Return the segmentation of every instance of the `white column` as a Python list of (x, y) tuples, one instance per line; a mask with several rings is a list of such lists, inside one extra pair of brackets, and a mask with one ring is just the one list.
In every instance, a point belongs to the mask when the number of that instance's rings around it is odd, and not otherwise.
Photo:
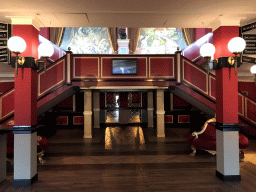
[(237, 177), (236, 181), (241, 179), (239, 167), (239, 138), (238, 131), (223, 131), (216, 129), (216, 139), (217, 159), (217, 173), (216, 171), (217, 176), (222, 178), (224, 180), (233, 180), (235, 179), (232, 177)]
[(164, 90), (157, 90), (156, 104), (157, 124), (157, 137), (165, 137), (165, 129), (164, 114), (165, 114), (164, 107)]
[(13, 185), (17, 186), (22, 185), (31, 185), (33, 182), (33, 180), (36, 180), (38, 176), (37, 175), (37, 132), (29, 133), (24, 132), (20, 131), (15, 132), (17, 133), (14, 132), (14, 176)]
[(74, 94), (73, 97), (73, 112), (76, 112), (76, 94)]
[(176, 78), (177, 84), (180, 84), (181, 82), (181, 74), (182, 70), (181, 65), (181, 51), (179, 51), (179, 49), (175, 52), (177, 59), (177, 77)]
[(98, 91), (94, 91), (93, 94), (93, 105), (94, 121), (94, 128), (100, 128), (100, 92)]
[(6, 155), (7, 139), (7, 134), (1, 134), (0, 137), (0, 149), (1, 153), (0, 158), (0, 182), (1, 182), (6, 179)]
[(91, 90), (84, 90), (84, 114), (83, 112), (84, 116), (84, 138), (92, 138), (92, 94)]
[(154, 127), (153, 116), (153, 110), (154, 112), (153, 103), (153, 91), (148, 91), (147, 94), (148, 106), (147, 111), (148, 109), (148, 126), (149, 128), (153, 128)]

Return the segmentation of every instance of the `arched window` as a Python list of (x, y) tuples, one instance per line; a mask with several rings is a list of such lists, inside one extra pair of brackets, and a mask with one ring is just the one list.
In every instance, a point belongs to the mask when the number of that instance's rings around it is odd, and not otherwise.
[(182, 50), (186, 48), (187, 46), (181, 30), (180, 28), (142, 28), (140, 34), (140, 38), (138, 44), (137, 51), (136, 49), (136, 54), (174, 54), (178, 47)]

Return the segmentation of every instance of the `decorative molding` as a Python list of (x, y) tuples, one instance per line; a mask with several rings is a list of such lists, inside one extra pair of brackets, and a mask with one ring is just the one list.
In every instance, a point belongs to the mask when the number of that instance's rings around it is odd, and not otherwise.
[[(190, 120), (190, 115), (178, 115), (178, 123), (191, 123)], [(189, 117), (189, 122), (184, 122), (180, 121), (180, 117), (185, 117), (183, 116), (188, 117)]]
[(84, 121), (84, 116), (73, 116), (73, 125), (83, 125), (84, 123), (85, 122), (81, 123), (75, 123), (75, 119), (78, 118), (82, 118)]
[(165, 113), (165, 111), (161, 111), (163, 110), (159, 111), (161, 110), (155, 112), (157, 113), (155, 114), (160, 115), (164, 115)]
[(84, 111), (83, 113), (84, 117), (86, 115), (92, 115), (94, 113), (91, 111)]
[(249, 102), (254, 103), (252, 104), (256, 105), (256, 103), (250, 100), (246, 97), (245, 98), (245, 107), (244, 105), (245, 109), (245, 116), (244, 117), (249, 120), (255, 124), (256, 124), (256, 122), (249, 118), (248, 118), (247, 114), (247, 110), (248, 106), (247, 100), (249, 100)]
[(168, 117), (166, 118), (171, 117), (172, 117), (171, 121), (169, 122), (164, 121), (166, 122), (164, 123), (173, 123), (173, 115), (165, 115), (165, 117)]
[(40, 27), (42, 27), (43, 26), (41, 22), (37, 19), (33, 17), (29, 16), (5, 16), (11, 19), (12, 26), (13, 25), (31, 25), (35, 27), (38, 31), (40, 31)]
[(56, 66), (60, 63), (63, 62), (63, 78), (62, 80), (58, 82), (54, 85), (44, 91), (45, 92), (40, 93), (40, 85), (41, 87), (40, 82), (41, 84), (40, 80), (40, 76), (45, 72), (43, 71), (41, 71), (38, 75), (38, 97), (39, 97), (54, 87), (57, 86), (65, 81), (65, 59), (61, 60), (52, 66), (45, 70), (47, 71)]
[(187, 64), (188, 64), (200, 71), (206, 75), (206, 92), (204, 91), (200, 88), (190, 82), (184, 78), (184, 70), (185, 72), (184, 64), (185, 60), (183, 59), (182, 63), (183, 71), (182, 69), (183, 74), (183, 78), (182, 76), (183, 81), (184, 81), (190, 85), (196, 88), (201, 91), (205, 94), (208, 95), (208, 85), (209, 87), (208, 82), (208, 74), (204, 71), (203, 70), (196, 67), (189, 62), (187, 61), (186, 60)]
[[(213, 96), (212, 97), (212, 92), (211, 79), (214, 79), (216, 82), (216, 78), (210, 75), (209, 76), (209, 87), (208, 85), (209, 91), (209, 96), (215, 100), (217, 99)], [(215, 87), (215, 96), (216, 94), (216, 85)]]
[(57, 118), (61, 117), (65, 117), (67, 122), (67, 123), (61, 124), (57, 124), (56, 122), (56, 125), (68, 125), (68, 120), (68, 116), (57, 116), (56, 120), (57, 122)]
[[(73, 78), (79, 78), (77, 79), (82, 78), (100, 78), (100, 57), (73, 57)], [(89, 77), (91, 76), (87, 77), (89, 76), (75, 76), (76, 68), (75, 70), (76, 61), (74, 61), (78, 58), (79, 59), (98, 59), (98, 76), (94, 77)]]
[(155, 109), (153, 108), (147, 108), (148, 111), (153, 111)]
[(242, 114), (241, 112), (240, 114), (238, 109), (238, 114), (244, 117), (245, 114), (244, 109), (244, 99), (245, 101), (244, 97), (245, 98), (242, 94), (238, 93), (238, 96), (241, 96), (242, 100), (241, 103), (242, 101)]
[[(149, 78), (155, 78), (159, 77), (170, 78), (175, 78), (174, 72), (175, 74), (174, 67), (174, 57), (149, 57), (149, 74)], [(154, 58), (155, 60), (155, 58), (158, 59), (172, 59), (173, 71), (172, 70), (173, 75), (171, 76), (152, 76), (150, 75), (151, 73), (151, 68), (150, 70), (151, 66), (151, 61), (150, 60)]]
[[(129, 78), (135, 79), (148, 78), (147, 71), (148, 71), (147, 67), (148, 69), (147, 57), (101, 57), (101, 78), (109, 78), (118, 79), (122, 79), (126, 78), (127, 79), (131, 79)], [(118, 59), (129, 59), (133, 58), (138, 59), (146, 59), (146, 68), (145, 75), (147, 76), (140, 76), (136, 75), (130, 76), (129, 75), (116, 77), (117, 76), (103, 76), (103, 59), (113, 59), (111, 58)], [(138, 67), (139, 67), (138, 65), (137, 69), (138, 71)]]

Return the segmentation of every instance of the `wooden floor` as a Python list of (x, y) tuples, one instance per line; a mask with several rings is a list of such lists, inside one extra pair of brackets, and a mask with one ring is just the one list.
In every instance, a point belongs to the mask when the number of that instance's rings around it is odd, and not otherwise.
[(215, 156), (200, 151), (195, 157), (189, 156), (189, 151), (190, 147), (186, 144), (186, 135), (179, 135), (163, 138), (157, 138), (154, 130), (146, 128), (136, 127), (115, 127), (102, 129), (93, 132), (93, 139), (82, 139), (83, 131), (78, 129), (70, 130), (59, 130), (56, 135), (50, 138), (50, 145), (44, 157), (46, 163), (42, 165), (38, 163), (38, 179), (31, 187), (21, 188), (16, 188), (12, 187), (11, 182), (13, 178), (13, 166), (8, 163), (7, 179), (0, 184), (0, 192), (17, 191), (52, 191), (57, 192), (90, 191), (94, 192), (101, 191), (187, 191), (226, 191), (256, 191), (256, 142), (251, 139), (249, 148), (245, 152), (245, 161), (240, 163), (240, 169), (242, 178), (242, 182), (224, 182), (220, 180), (215, 176), (216, 166)]

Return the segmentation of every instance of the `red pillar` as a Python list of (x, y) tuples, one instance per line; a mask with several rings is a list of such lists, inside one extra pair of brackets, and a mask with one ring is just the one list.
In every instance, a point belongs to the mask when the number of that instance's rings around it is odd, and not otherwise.
[(218, 123), (225, 124), (237, 124), (238, 122), (238, 74), (235, 74), (234, 68), (229, 68), (226, 67), (222, 68), (216, 69), (216, 120)]
[(225, 57), (234, 56), (228, 49), (228, 44), (231, 39), (235, 37), (239, 37), (239, 26), (221, 26), (213, 32), (213, 43), (216, 49), (214, 56), (214, 59), (216, 59), (220, 57)]
[[(15, 114), (14, 116), (15, 126), (33, 126), (37, 124), (37, 97), (38, 79), (37, 70), (26, 65), (26, 60), (23, 66), (26, 68), (18, 68), (18, 74), (19, 75), (15, 74), (15, 95), (14, 104)], [(18, 36), (22, 38), (26, 41), (27, 46), (25, 51), (19, 55), (21, 56), (38, 58), (38, 46), (39, 42), (38, 37), (39, 32), (34, 26), (30, 25), (13, 25), (13, 36)]]
[(22, 56), (28, 56), (33, 57), (37, 59), (38, 57), (38, 53), (39, 39), (38, 41), (39, 36), (39, 32), (34, 26), (30, 25), (13, 25), (13, 36), (18, 36), (24, 39), (26, 43), (27, 46), (25, 51), (19, 55)]
[[(228, 68), (229, 64), (222, 66), (216, 70), (216, 122), (224, 124), (238, 124), (238, 74), (235, 75), (234, 68)], [(225, 57), (234, 56), (228, 49), (228, 44), (231, 39), (235, 37), (239, 37), (239, 26), (221, 26), (213, 32), (213, 43), (216, 49), (214, 57), (216, 59), (221, 57)]]

